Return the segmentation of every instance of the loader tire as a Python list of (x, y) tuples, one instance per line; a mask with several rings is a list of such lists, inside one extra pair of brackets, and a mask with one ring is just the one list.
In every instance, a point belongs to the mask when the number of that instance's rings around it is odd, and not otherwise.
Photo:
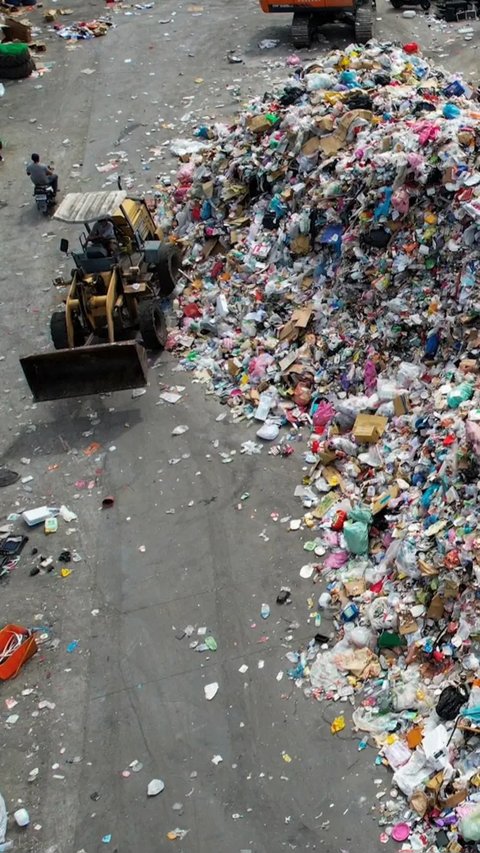
[(165, 317), (161, 307), (161, 303), (159, 299), (143, 299), (138, 304), (138, 321), (145, 348), (152, 350), (157, 350), (165, 347), (167, 339), (167, 329)]
[(394, 9), (399, 9), (401, 8), (403, 4), (403, 0), (391, 0), (391, 4)]
[(8, 54), (0, 53), (0, 68), (3, 69), (8, 67), (12, 67), (24, 64), (30, 57), (30, 53), (27, 47), (22, 53), (16, 54)]
[[(65, 310), (57, 310), (52, 314), (50, 324), (50, 329), (52, 341), (55, 349), (65, 349), (69, 347)], [(75, 347), (79, 347), (83, 345), (85, 341), (85, 337), (82, 329), (80, 325), (74, 323), (74, 343)]]
[(299, 49), (306, 48), (310, 48), (312, 41), (312, 16), (308, 13), (303, 13), (295, 12), (293, 18), (291, 29), (292, 42), (295, 48)]
[(162, 244), (160, 248), (157, 270), (159, 278), (159, 291), (162, 296), (168, 296), (173, 292), (178, 280), (182, 257), (180, 252), (175, 245)]
[(373, 38), (373, 16), (372, 7), (369, 5), (357, 8), (355, 18), (355, 39), (358, 44), (364, 44)]
[(0, 63), (0, 79), (14, 80), (15, 79), (22, 79), (30, 76), (30, 75), (36, 68), (33, 58), (30, 57), (20, 64), (11, 66), (2, 66)]

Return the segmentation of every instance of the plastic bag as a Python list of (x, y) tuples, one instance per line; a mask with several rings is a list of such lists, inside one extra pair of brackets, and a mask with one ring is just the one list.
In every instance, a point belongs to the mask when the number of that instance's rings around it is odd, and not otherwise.
[(474, 387), (473, 383), (467, 382), (463, 382), (447, 394), (447, 403), (449, 407), (455, 409), (459, 407), (461, 403), (466, 401), (472, 398), (474, 391)]
[(359, 648), (368, 648), (372, 650), (375, 648), (376, 642), (376, 633), (367, 627), (365, 626), (353, 626), (346, 633), (347, 640), (351, 646)]
[(410, 682), (405, 684), (400, 683), (396, 685), (393, 691), (393, 706), (395, 711), (400, 712), (406, 710), (417, 710), (419, 702), (417, 695), (418, 686), (417, 682)]
[(384, 754), (387, 760), (394, 771), (403, 766), (410, 760), (411, 754), (411, 750), (404, 744), (400, 741), (397, 741), (385, 747)]
[(272, 363), (274, 361), (273, 356), (267, 353), (263, 353), (258, 356), (251, 359), (248, 368), (250, 380), (255, 383), (259, 383), (264, 378), (268, 368)]
[(406, 362), (401, 362), (400, 366), (397, 372), (397, 381), (402, 388), (409, 388), (415, 380), (419, 378), (422, 372), (422, 368), (418, 365)]
[(436, 708), (436, 712), (439, 717), (444, 720), (452, 720), (456, 718), (462, 706), (468, 701), (469, 695), (467, 688), (463, 685), (458, 686), (452, 685), (448, 685), (441, 692)]
[(324, 426), (334, 419), (336, 412), (332, 404), (326, 401), (321, 401), (318, 405), (314, 412), (312, 419), (314, 427)]
[(376, 597), (366, 609), (366, 615), (373, 629), (380, 630), (390, 629), (396, 627), (398, 619), (396, 612), (390, 606), (388, 598), (384, 597)]
[(383, 402), (388, 402), (393, 400), (397, 396), (398, 396), (402, 389), (395, 381), (381, 376), (379, 376), (377, 380), (376, 392), (380, 401)]
[(343, 528), (343, 534), (349, 551), (357, 555), (361, 555), (368, 552), (369, 538), (369, 531), (372, 521), (372, 513), (368, 510), (355, 508), (349, 511), (348, 519)]
[(467, 441), (471, 444), (474, 452), (478, 456), (480, 456), (480, 424), (472, 421), (466, 421), (465, 428), (465, 432)]
[(396, 558), (396, 566), (398, 571), (411, 578), (416, 578), (420, 576), (420, 572), (418, 568), (416, 544), (411, 539), (405, 538), (402, 542)]
[(333, 661), (333, 651), (320, 652), (311, 667), (310, 674), (310, 680), (311, 684), (314, 689), (322, 688), (327, 691), (335, 688), (343, 684), (344, 679), (339, 672)]
[(310, 73), (305, 76), (305, 80), (307, 91), (315, 91), (320, 89), (327, 90), (333, 89), (336, 82), (332, 76), (324, 73)]
[(365, 389), (368, 394), (372, 394), (376, 391), (377, 383), (377, 373), (375, 365), (371, 359), (367, 359), (365, 363), (364, 372), (364, 379)]
[(343, 533), (347, 546), (350, 552), (357, 555), (362, 555), (368, 553), (369, 537), (369, 528), (365, 523), (361, 522), (347, 521), (344, 526)]
[(0, 843), (4, 843), (5, 839), (7, 827), (7, 813), (5, 801), (1, 793), (0, 794)]
[(394, 772), (393, 783), (405, 794), (407, 798), (410, 798), (416, 790), (423, 790), (425, 781), (430, 772), (430, 766), (421, 748), (417, 748), (413, 753), (407, 763)]
[(480, 841), (480, 804), (476, 804), (474, 808), (466, 815), (460, 819), (459, 826), (460, 834), (465, 841)]
[(388, 730), (394, 717), (390, 714), (386, 714), (378, 715), (368, 708), (359, 707), (352, 713), (352, 722), (355, 728), (359, 730), (364, 731), (380, 736)]

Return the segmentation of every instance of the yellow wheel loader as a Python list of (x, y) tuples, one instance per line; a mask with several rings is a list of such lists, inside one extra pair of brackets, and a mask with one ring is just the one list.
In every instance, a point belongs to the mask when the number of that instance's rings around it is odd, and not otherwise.
[[(63, 304), (52, 313), (50, 331), (55, 351), (37, 354), (21, 358), (20, 362), (35, 401), (44, 401), (141, 387), (147, 384), (147, 366), (146, 349), (157, 350), (165, 346), (167, 335), (166, 323), (162, 308), (162, 298), (173, 292), (179, 273), (182, 257), (175, 244), (165, 244), (144, 201), (127, 197), (126, 191), (118, 190), (113, 192), (77, 193), (68, 194), (56, 210), (54, 217), (62, 222), (82, 224), (85, 229), (80, 238), (80, 250), (70, 252), (74, 265), (69, 283), (57, 278), (54, 283), (58, 287), (69, 287)], [(61, 240), (61, 251), (69, 252), (68, 240)]]

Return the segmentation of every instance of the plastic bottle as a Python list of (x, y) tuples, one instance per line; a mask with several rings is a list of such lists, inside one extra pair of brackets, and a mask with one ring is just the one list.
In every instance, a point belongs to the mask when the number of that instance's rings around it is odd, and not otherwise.
[(270, 614), (270, 608), (268, 604), (264, 603), (261, 606), (261, 615), (263, 619), (267, 619)]
[(30, 817), (28, 811), (24, 808), (18, 808), (14, 813), (14, 817), (16, 822), (19, 827), (25, 827), (29, 825), (30, 821)]

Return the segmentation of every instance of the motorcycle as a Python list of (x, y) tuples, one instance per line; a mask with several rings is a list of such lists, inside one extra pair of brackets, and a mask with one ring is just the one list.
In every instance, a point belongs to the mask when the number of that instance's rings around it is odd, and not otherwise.
[(46, 216), (56, 204), (56, 193), (51, 185), (46, 185), (42, 186), (38, 185), (34, 187), (34, 196), (37, 208), (38, 211)]

